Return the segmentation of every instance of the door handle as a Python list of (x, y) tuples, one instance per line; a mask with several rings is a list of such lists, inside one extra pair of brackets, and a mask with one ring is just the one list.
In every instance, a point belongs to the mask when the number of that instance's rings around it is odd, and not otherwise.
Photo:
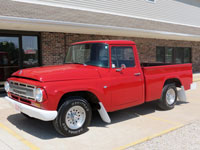
[(142, 74), (140, 73), (135, 73), (134, 76), (140, 76)]

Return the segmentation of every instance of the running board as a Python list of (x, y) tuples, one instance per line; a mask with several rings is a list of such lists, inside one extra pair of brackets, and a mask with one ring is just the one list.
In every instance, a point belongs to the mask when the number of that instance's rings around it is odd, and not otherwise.
[(109, 116), (102, 103), (100, 102), (99, 101), (100, 109), (98, 109), (98, 111), (102, 120), (107, 123), (111, 123), (111, 120)]
[(185, 93), (184, 86), (181, 86), (181, 89), (177, 91), (179, 92), (177, 93), (179, 101), (183, 102), (187, 102), (187, 98)]

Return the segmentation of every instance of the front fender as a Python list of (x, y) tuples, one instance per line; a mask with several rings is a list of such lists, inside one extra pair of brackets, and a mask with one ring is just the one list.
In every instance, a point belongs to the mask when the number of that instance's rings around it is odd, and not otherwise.
[(92, 79), (90, 80), (78, 80), (64, 81), (52, 82), (46, 83), (44, 87), (46, 91), (47, 95), (47, 100), (43, 102), (43, 106), (45, 109), (52, 110), (56, 110), (59, 103), (59, 102), (64, 94), (72, 92), (83, 91), (87, 91), (93, 93), (98, 99), (104, 105), (107, 111), (109, 109), (109, 105), (110, 95), (103, 87), (103, 84), (101, 87), (101, 79)]

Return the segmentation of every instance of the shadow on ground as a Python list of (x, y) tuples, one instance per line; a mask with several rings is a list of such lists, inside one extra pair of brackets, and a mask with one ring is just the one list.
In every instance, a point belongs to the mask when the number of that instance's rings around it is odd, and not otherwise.
[[(138, 106), (125, 109), (113, 112), (110, 112), (109, 115), (111, 119), (111, 124), (113, 124), (129, 120), (129, 119), (133, 119), (139, 117), (140, 115), (144, 115), (154, 113), (157, 109), (156, 103), (155, 102), (152, 102), (144, 104)], [(105, 127), (106, 127), (107, 123), (104, 123), (101, 119), (98, 113), (99, 112), (95, 112), (93, 116), (93, 118), (92, 122), (90, 126)]]
[(41, 139), (52, 139), (58, 137), (58, 138), (62, 138), (62, 136), (57, 133), (54, 128), (52, 124), (52, 122), (47, 122), (35, 119), (30, 119), (23, 116), (23, 115), (19, 113), (17, 114), (11, 115), (7, 118), (9, 122), (16, 126), (19, 130), (22, 130), (32, 135)]
[[(49, 139), (58, 138), (63, 138), (63, 136), (59, 135), (55, 130), (52, 124), (52, 122), (46, 122), (35, 119), (29, 119), (20, 114), (16, 114), (8, 116), (8, 121), (14, 125), (20, 130), (22, 130), (32, 135), (41, 139), (45, 139), (45, 140)], [(156, 111), (162, 111), (158, 109), (156, 105), (156, 102), (151, 102), (139, 106), (133, 107), (126, 109), (114, 112), (109, 113), (110, 119), (111, 117), (112, 123), (110, 124), (113, 124), (129, 120), (129, 119), (133, 119), (140, 116), (140, 115), (144, 115), (153, 113)], [(92, 121), (90, 127), (105, 127), (109, 124), (103, 122), (100, 117), (97, 111), (96, 110), (93, 114)], [(182, 102), (178, 102), (178, 105), (182, 104)]]

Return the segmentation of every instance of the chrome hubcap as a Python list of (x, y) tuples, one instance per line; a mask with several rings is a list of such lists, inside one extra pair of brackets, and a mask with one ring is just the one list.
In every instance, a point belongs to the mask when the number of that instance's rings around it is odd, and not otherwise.
[(65, 118), (67, 126), (71, 129), (75, 130), (81, 127), (82, 127), (83, 123), (84, 124), (86, 117), (86, 113), (84, 109), (80, 106), (74, 106), (70, 108), (66, 114), (66, 118)]
[(169, 88), (166, 94), (166, 100), (169, 105), (172, 105), (175, 101), (176, 94), (175, 93), (174, 89), (170, 88), (170, 90)]

